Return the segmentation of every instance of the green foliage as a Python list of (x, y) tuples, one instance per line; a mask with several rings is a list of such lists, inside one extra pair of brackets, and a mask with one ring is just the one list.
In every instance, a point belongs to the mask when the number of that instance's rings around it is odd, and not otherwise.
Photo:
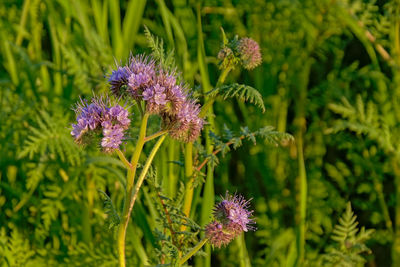
[(373, 229), (365, 230), (364, 226), (360, 230), (357, 228), (358, 222), (356, 221), (357, 217), (352, 210), (350, 202), (349, 201), (345, 212), (341, 218), (339, 218), (339, 224), (335, 225), (332, 235), (332, 239), (337, 242), (339, 248), (332, 248), (328, 250), (328, 253), (323, 256), (323, 266), (356, 266), (360, 264), (363, 264), (367, 261), (359, 254), (366, 253), (371, 253), (371, 251), (364, 243), (369, 240), (374, 231)]
[(42, 110), (36, 118), (37, 127), (30, 127), (31, 134), (23, 145), (23, 149), (19, 152), (18, 158), (23, 158), (27, 156), (32, 159), (36, 153), (40, 157), (48, 156), (51, 158), (57, 155), (62, 162), (66, 162), (72, 165), (80, 165), (80, 151), (74, 143), (65, 127), (65, 120), (56, 119), (51, 117), (48, 113)]
[(348, 130), (356, 133), (359, 135), (363, 134), (367, 136), (368, 139), (376, 141), (378, 145), (388, 153), (398, 153), (397, 144), (393, 144), (392, 137), (392, 133), (389, 126), (377, 112), (377, 106), (372, 102), (368, 102), (366, 106), (360, 95), (358, 95), (356, 99), (356, 106), (351, 105), (346, 98), (342, 98), (342, 104), (330, 104), (329, 107), (332, 111), (342, 116), (343, 119), (336, 120), (332, 129), (327, 130), (327, 133), (336, 133), (340, 131)]

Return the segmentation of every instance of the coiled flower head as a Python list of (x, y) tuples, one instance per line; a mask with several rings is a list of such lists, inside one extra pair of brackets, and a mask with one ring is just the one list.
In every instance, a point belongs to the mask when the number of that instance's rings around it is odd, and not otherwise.
[(107, 98), (99, 97), (94, 96), (91, 100), (90, 105), (86, 100), (82, 100), (76, 105), (75, 112), (77, 115), (77, 123), (72, 125), (73, 128), (71, 134), (75, 139), (78, 144), (86, 144), (91, 143), (96, 136), (101, 136), (102, 138), (100, 144), (105, 152), (110, 152), (115, 149), (118, 149), (124, 137), (124, 131), (129, 128), (130, 123), (129, 114), (127, 110), (118, 104), (112, 105), (111, 101)]
[(244, 37), (246, 38), (241, 38), (239, 41), (238, 50), (243, 67), (249, 70), (253, 69), (259, 65), (261, 64), (262, 60), (261, 55), (260, 48), (257, 42), (250, 38)]
[(225, 197), (222, 201), (215, 205), (213, 213), (215, 221), (212, 222), (206, 226), (206, 236), (212, 245), (219, 247), (227, 244), (243, 232), (257, 229), (252, 225), (256, 222), (251, 218), (253, 211), (248, 209), (249, 207), (249, 200), (245, 200), (241, 195), (231, 195), (227, 192)]

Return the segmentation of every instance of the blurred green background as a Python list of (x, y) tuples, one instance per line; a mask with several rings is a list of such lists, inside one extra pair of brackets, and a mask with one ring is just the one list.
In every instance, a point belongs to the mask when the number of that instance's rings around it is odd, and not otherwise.
[[(236, 69), (228, 75), (227, 82), (245, 83), (259, 90), (267, 107), (264, 113), (255, 106), (232, 99), (218, 100), (214, 105), (216, 133), (222, 133), (224, 124), (237, 133), (243, 125), (252, 130), (268, 125), (293, 135), (296, 141), (276, 148), (261, 140), (255, 145), (250, 142), (220, 158), (212, 179), (197, 186), (191, 216), (201, 227), (209, 221), (210, 206), (203, 208), (204, 199), (212, 203), (228, 190), (251, 198), (258, 229), (220, 250), (205, 249), (208, 256), (188, 262), (196, 266), (400, 266), (400, 1), (324, 0), (240, 1), (220, 0), (121, 1), (115, 0), (1, 0), (0, 8), (0, 266), (117, 266), (114, 230), (108, 229), (102, 198), (97, 189), (107, 192), (118, 209), (122, 206), (124, 169), (114, 155), (104, 155), (94, 148), (82, 149), (75, 145), (69, 132), (75, 115), (71, 108), (80, 97), (108, 90), (106, 77), (118, 61), (124, 62), (130, 53), (150, 52), (144, 34), (144, 24), (155, 35), (163, 39), (166, 49), (174, 49), (176, 62), (185, 79), (195, 89), (202, 103), (202, 88), (216, 84), (219, 73), (217, 55), (222, 43), (221, 26), (229, 38), (248, 36), (260, 43), (264, 63), (252, 72)], [(157, 235), (153, 230), (161, 225), (153, 201), (154, 193), (146, 183), (128, 229), (127, 257), (131, 266), (156, 265)], [(171, 197), (176, 195), (183, 177), (183, 146), (169, 138), (155, 159), (158, 175), (162, 185), (164, 194)], [(375, 230), (369, 239), (339, 243), (331, 238), (334, 229), (350, 200), (360, 226)], [(127, 142), (126, 151), (132, 152), (132, 142)], [(201, 70), (203, 60), (208, 69)]]

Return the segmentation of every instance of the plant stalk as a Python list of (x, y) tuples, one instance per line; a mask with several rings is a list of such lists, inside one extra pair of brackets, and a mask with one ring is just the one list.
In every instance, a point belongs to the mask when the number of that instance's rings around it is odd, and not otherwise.
[(129, 213), (130, 213), (137, 198), (139, 190), (145, 178), (153, 160), (158, 150), (165, 139), (166, 135), (164, 134), (158, 139), (146, 161), (146, 162), (138, 179), (136, 183), (129, 209)]
[(140, 129), (138, 141), (135, 148), (130, 164), (131, 166), (128, 170), (127, 176), (126, 193), (122, 217), (121, 222), (118, 228), (117, 239), (118, 252), (119, 262), (120, 267), (126, 267), (125, 254), (125, 246), (126, 232), (130, 216), (131, 210), (130, 205), (131, 207), (133, 185), (137, 167), (139, 160), (145, 141), (147, 125), (149, 114), (145, 113), (143, 117)]

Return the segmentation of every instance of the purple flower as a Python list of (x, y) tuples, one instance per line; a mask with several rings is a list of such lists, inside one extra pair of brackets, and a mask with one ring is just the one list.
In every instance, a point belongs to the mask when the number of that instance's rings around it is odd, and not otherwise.
[(117, 97), (123, 96), (125, 92), (121, 88), (128, 83), (128, 79), (130, 74), (129, 69), (126, 67), (120, 67), (118, 66), (117, 70), (112, 71), (111, 75), (109, 76), (108, 81), (110, 84), (112, 93)]
[(154, 85), (154, 82), (156, 74), (156, 70), (154, 61), (150, 58), (143, 55), (138, 55), (134, 57), (132, 55), (129, 60), (128, 68), (130, 72), (130, 75), (128, 79), (129, 90), (132, 96), (136, 98), (139, 98), (142, 92), (148, 88)]
[(241, 230), (246, 232), (249, 230), (254, 230), (254, 227), (249, 225), (256, 223), (251, 218), (253, 211), (248, 209), (250, 200), (245, 200), (243, 196), (239, 195), (230, 195), (227, 191), (225, 197), (220, 203), (215, 206), (214, 211), (214, 217), (221, 222), (230, 223), (240, 226)]
[(183, 103), (188, 100), (186, 95), (184, 86), (178, 83), (176, 78), (177, 74), (175, 72), (169, 73), (161, 70), (158, 76), (157, 82), (165, 88), (166, 88), (165, 92), (167, 101), (163, 109), (163, 113), (167, 114), (169, 116), (176, 116), (181, 108)]
[(128, 111), (119, 105), (112, 105), (110, 100), (107, 98), (97, 97), (93, 97), (90, 104), (83, 100), (76, 106), (75, 111), (77, 115), (77, 123), (72, 125), (73, 129), (71, 133), (77, 143), (82, 144), (91, 142), (90, 137), (84, 140), (82, 139), (90, 133), (99, 135), (103, 134), (101, 145), (105, 152), (109, 152), (119, 147), (124, 137), (124, 131), (129, 128), (130, 122)]
[(147, 110), (151, 113), (159, 113), (163, 108), (167, 102), (166, 97), (165, 90), (166, 89), (158, 84), (155, 84), (155, 85), (148, 88), (143, 92), (142, 97), (143, 95), (143, 100), (147, 101)]
[(71, 134), (75, 139), (77, 143), (82, 143), (82, 138), (83, 140), (84, 135), (90, 131), (95, 131), (99, 127), (101, 123), (101, 119), (102, 115), (106, 108), (95, 101), (89, 104), (88, 104), (86, 100), (81, 100), (76, 106), (74, 110), (77, 115), (77, 123), (72, 125), (73, 129), (71, 132)]
[(206, 235), (212, 245), (219, 247), (228, 243), (243, 232), (257, 229), (252, 225), (256, 222), (251, 218), (253, 211), (248, 209), (249, 207), (249, 200), (245, 200), (241, 195), (230, 195), (227, 191), (225, 198), (215, 206), (213, 214), (215, 220), (206, 226)]
[(109, 116), (113, 119), (111, 120), (115, 120), (124, 128), (128, 128), (128, 127), (130, 123), (130, 119), (128, 118), (129, 114), (127, 110), (122, 107), (118, 105), (111, 107), (108, 111)]
[(105, 152), (110, 152), (114, 149), (118, 149), (120, 145), (124, 136), (124, 129), (120, 127), (117, 125), (109, 127), (107, 127), (103, 128), (103, 136), (104, 136), (101, 141), (101, 145), (103, 148)]
[(261, 64), (262, 60), (261, 55), (260, 48), (257, 42), (250, 38), (245, 37), (247, 38), (241, 38), (239, 42), (238, 49), (238, 50), (243, 67), (249, 70), (253, 69), (259, 65)]

